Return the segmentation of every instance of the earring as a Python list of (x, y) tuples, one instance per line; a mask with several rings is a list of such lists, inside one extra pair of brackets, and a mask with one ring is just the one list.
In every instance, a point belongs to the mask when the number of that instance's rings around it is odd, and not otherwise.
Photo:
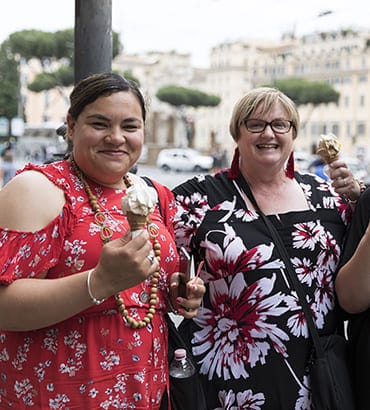
[(294, 177), (295, 166), (294, 159), (294, 155), (293, 151), (292, 151), (289, 157), (286, 168), (285, 172), (287, 177), (291, 179), (295, 178)]
[(239, 175), (239, 159), (240, 155), (238, 147), (236, 147), (234, 153), (234, 155), (232, 161), (231, 166), (228, 173), (228, 178), (232, 179), (236, 179)]

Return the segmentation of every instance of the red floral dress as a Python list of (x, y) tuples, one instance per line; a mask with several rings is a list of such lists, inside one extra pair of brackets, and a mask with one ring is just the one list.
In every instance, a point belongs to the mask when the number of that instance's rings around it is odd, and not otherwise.
[[(168, 288), (168, 276), (178, 269), (178, 257), (172, 236), (166, 229), (157, 208), (150, 218), (159, 228), (158, 240), (161, 245), (161, 263), (157, 310), (151, 323), (145, 328), (135, 330), (127, 326), (118, 311), (115, 298), (111, 297), (100, 305), (92, 307), (56, 325), (28, 332), (13, 332), (0, 330), (0, 408), (27, 409), (158, 409), (167, 383), (167, 329), (164, 317)], [(97, 263), (101, 249), (100, 229), (93, 220), (94, 215), (83, 187), (66, 160), (46, 165), (29, 165), (24, 169), (40, 171), (65, 192), (66, 202), (61, 213), (43, 229), (30, 233), (0, 228), (0, 284), (7, 285), (20, 278), (34, 278), (44, 271), (48, 271), (47, 279), (55, 279), (93, 268)], [(119, 206), (124, 191), (100, 186), (88, 181), (92, 191), (97, 198), (102, 211), (106, 213), (108, 226), (115, 232), (113, 238), (123, 236), (129, 226)], [(120, 293), (131, 316), (140, 319), (144, 317), (150, 304), (141, 298), (143, 291), (150, 294), (150, 278), (141, 284)], [(171, 219), (176, 208), (165, 209)], [(164, 188), (170, 199), (172, 194)], [(68, 303), (68, 293), (64, 298)]]

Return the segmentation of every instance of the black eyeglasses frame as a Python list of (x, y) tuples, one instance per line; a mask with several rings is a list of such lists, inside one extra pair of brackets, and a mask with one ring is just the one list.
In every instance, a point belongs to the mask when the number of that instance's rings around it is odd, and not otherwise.
[[(283, 134), (285, 134), (289, 132), (294, 125), (293, 121), (288, 120), (276, 119), (269, 122), (260, 119), (248, 118), (243, 121), (244, 124), (249, 132), (254, 133), (260, 133), (264, 132), (267, 126), (271, 126), (270, 127), (274, 133)], [(264, 123), (264, 128), (258, 131), (252, 131), (249, 129), (247, 123), (250, 121), (259, 121)], [(275, 129), (274, 128), (274, 122), (282, 122), (289, 123), (289, 128), (285, 131), (279, 131)]]

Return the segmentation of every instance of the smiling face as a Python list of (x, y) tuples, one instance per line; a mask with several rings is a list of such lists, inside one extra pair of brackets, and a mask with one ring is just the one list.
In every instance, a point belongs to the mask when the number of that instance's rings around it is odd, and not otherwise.
[[(241, 123), (239, 130), (239, 138), (237, 142), (240, 153), (240, 164), (241, 170), (248, 174), (255, 173), (271, 173), (276, 174), (280, 172), (284, 172), (286, 162), (293, 148), (293, 136), (294, 130), (293, 126), (287, 133), (275, 133), (268, 124), (265, 130), (259, 133), (253, 133), (247, 130), (245, 123)], [(250, 118), (262, 120), (269, 122), (276, 120), (286, 120), (291, 121), (291, 119), (281, 103), (276, 101), (268, 112), (262, 113), (259, 107), (251, 114)]]
[(73, 143), (73, 156), (80, 169), (91, 179), (105, 186), (122, 187), (122, 178), (137, 161), (140, 155), (144, 139), (144, 124), (142, 108), (136, 96), (130, 91), (120, 91), (107, 96), (100, 97), (90, 104), (86, 105), (75, 121), (70, 114), (67, 118), (69, 137)]

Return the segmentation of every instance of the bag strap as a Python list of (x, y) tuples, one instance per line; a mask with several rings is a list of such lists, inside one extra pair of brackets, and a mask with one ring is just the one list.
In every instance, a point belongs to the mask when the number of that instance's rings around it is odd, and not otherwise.
[(317, 329), (314, 323), (311, 310), (306, 299), (306, 295), (297, 277), (289, 256), (280, 235), (273, 224), (265, 214), (261, 211), (249, 186), (243, 177), (239, 176), (238, 181), (244, 192), (250, 200), (269, 230), (276, 247), (280, 254), (280, 256), (284, 263), (291, 283), (296, 291), (301, 304), (302, 309), (306, 318), (308, 327), (316, 350), (317, 357), (324, 357), (324, 352)]
[(167, 212), (169, 204), (169, 198), (165, 189), (164, 186), (157, 182), (146, 176), (140, 176), (147, 184), (147, 185), (156, 189), (158, 196), (158, 200), (157, 204), (158, 210), (164, 221), (165, 226), (166, 226), (169, 233), (174, 239), (174, 228), (169, 216), (169, 213)]
[(155, 188), (158, 194), (158, 200), (157, 204), (159, 212), (162, 217), (164, 217), (163, 212), (162, 205), (161, 207), (162, 200), (161, 196), (162, 196), (161, 192), (150, 178), (146, 176), (141, 176), (142, 179), (146, 182), (148, 186)]
[[(175, 324), (168, 313), (166, 313), (165, 316), (169, 330), (170, 337), (172, 337), (177, 349), (178, 348), (183, 348), (187, 350), (188, 355), (193, 362), (192, 355), (187, 345), (181, 336), (177, 329)], [(160, 185), (158, 185), (147, 176), (140, 177), (146, 182), (148, 186), (155, 188), (158, 194), (158, 202), (157, 204), (159, 212), (165, 221), (166, 219), (164, 214), (163, 203), (168, 203), (168, 198), (165, 193), (161, 188), (160, 190)], [(174, 352), (169, 352), (172, 358)]]

